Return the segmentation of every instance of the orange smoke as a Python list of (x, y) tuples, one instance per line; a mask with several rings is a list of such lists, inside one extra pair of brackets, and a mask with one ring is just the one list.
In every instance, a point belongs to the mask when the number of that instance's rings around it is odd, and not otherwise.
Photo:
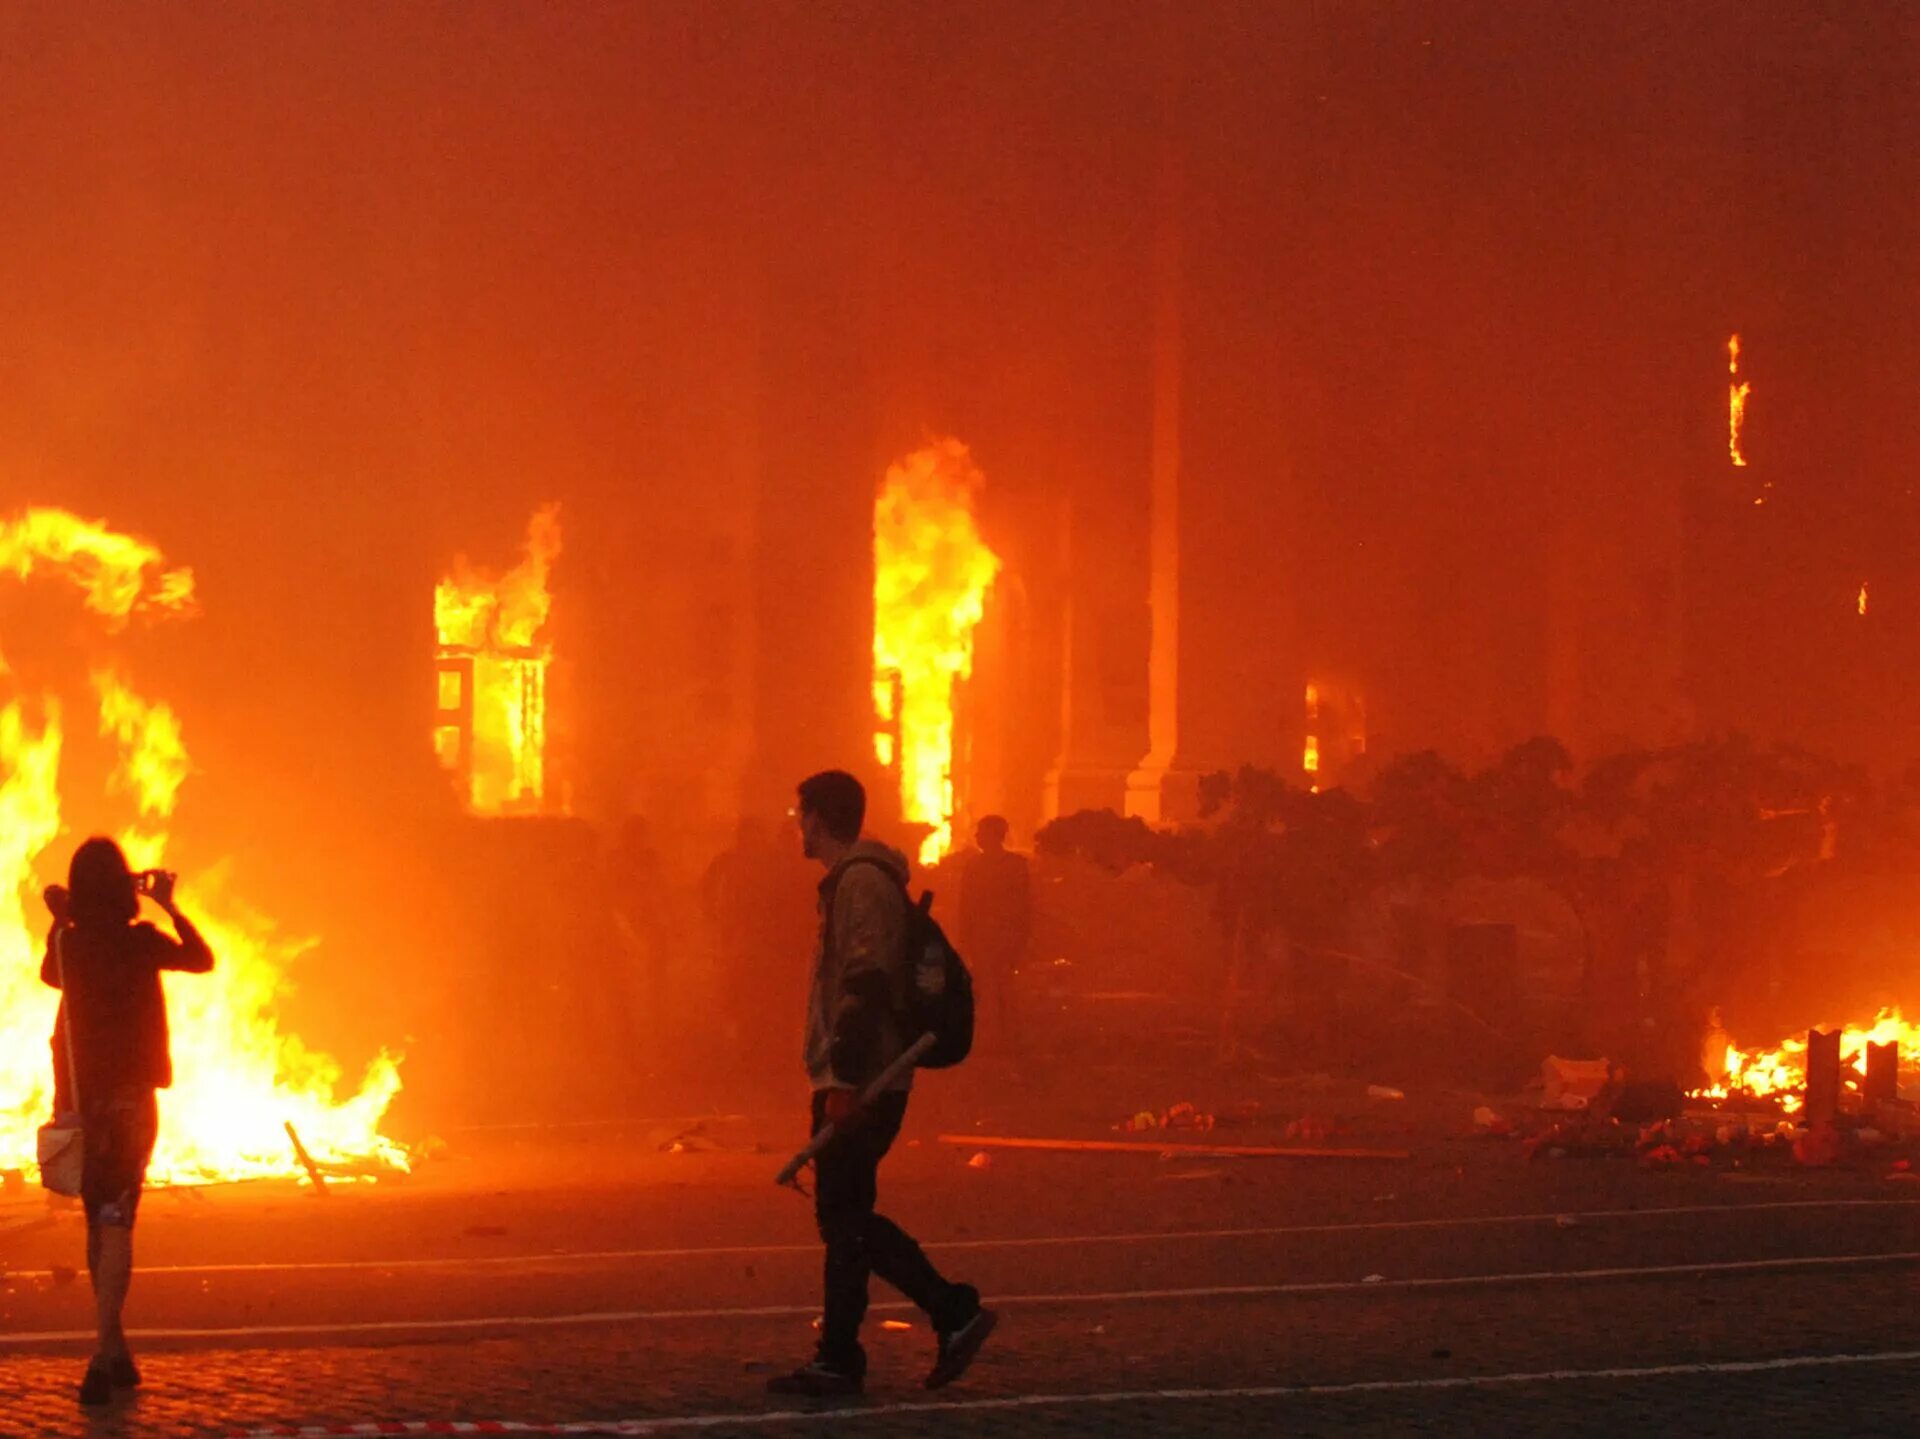
[(974, 508), (984, 480), (964, 444), (947, 437), (904, 457), (888, 469), (876, 501), (874, 540), (875, 569), (874, 694), (877, 727), (875, 749), (883, 764), (897, 764), (903, 818), (932, 827), (919, 852), (921, 864), (935, 863), (952, 845), (955, 686), (972, 674), (975, 630), (1001, 563), (978, 533)]

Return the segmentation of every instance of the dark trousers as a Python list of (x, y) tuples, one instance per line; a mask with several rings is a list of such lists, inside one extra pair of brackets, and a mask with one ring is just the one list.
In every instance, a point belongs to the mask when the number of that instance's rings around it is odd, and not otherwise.
[[(935, 1270), (916, 1241), (876, 1210), (878, 1166), (897, 1136), (906, 1111), (908, 1094), (895, 1092), (877, 1100), (815, 1158), (816, 1218), (825, 1247), (824, 1310), (819, 1356), (824, 1362), (863, 1376), (866, 1360), (858, 1335), (869, 1304), (869, 1276), (875, 1273), (922, 1309), (938, 1329), (951, 1330), (967, 1322), (979, 1301), (975, 1290), (948, 1282)], [(816, 1134), (824, 1123), (825, 1092), (813, 1094), (812, 1125)]]

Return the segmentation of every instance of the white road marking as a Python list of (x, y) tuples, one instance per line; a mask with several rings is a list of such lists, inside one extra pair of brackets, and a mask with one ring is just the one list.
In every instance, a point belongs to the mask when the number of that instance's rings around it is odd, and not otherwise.
[(1076, 1394), (1041, 1394), (961, 1400), (908, 1402), (851, 1407), (670, 1416), (644, 1419), (558, 1423), (435, 1424), (424, 1421), (409, 1424), (269, 1427), (248, 1432), (241, 1439), (309, 1439), (356, 1434), (507, 1433), (566, 1436), (586, 1435), (642, 1436), (679, 1431), (804, 1423), (842, 1423), (864, 1419), (1053, 1408), (1351, 1396), (1403, 1392), (1425, 1392), (1547, 1384), (1772, 1373), (1852, 1366), (1920, 1362), (1920, 1351), (1788, 1356), (1762, 1360), (1556, 1370), (1315, 1385), (1110, 1391)]
[[(1136, 1231), (1108, 1234), (966, 1239), (927, 1242), (922, 1246), (929, 1251), (969, 1251), (1227, 1240), (1557, 1223), (1564, 1219), (1588, 1222), (1787, 1210), (1920, 1208), (1920, 1200), (1850, 1199), (1816, 1199), (1738, 1204), (1585, 1211), (1179, 1231)], [(527, 1267), (681, 1259), (745, 1257), (820, 1253), (816, 1240), (809, 1243), (583, 1251), (530, 1254), (149, 1266), (137, 1270), (141, 1282), (165, 1276)]]
[[(1176, 1300), (1257, 1298), (1468, 1288), (1608, 1280), (1912, 1264), (1920, 1261), (1920, 1251), (1707, 1262), (1687, 1264), (1350, 1281), (1334, 1281), (991, 1296), (994, 1306), (1056, 1306)], [(566, 1314), (325, 1322), (231, 1327), (141, 1329), (130, 1336), (144, 1340), (196, 1340), (365, 1334), (428, 1333), (690, 1320), (726, 1320), (812, 1316), (818, 1313), (818, 1303), (750, 1307), (586, 1312)], [(92, 1341), (93, 1331), (22, 1331), (0, 1334), (0, 1347)], [(909, 1311), (914, 1307), (903, 1300), (872, 1305), (874, 1313)]]

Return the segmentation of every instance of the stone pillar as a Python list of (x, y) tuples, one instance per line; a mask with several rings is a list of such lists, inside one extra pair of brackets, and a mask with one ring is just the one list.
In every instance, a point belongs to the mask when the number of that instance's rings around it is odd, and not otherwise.
[(1167, 818), (1165, 788), (1179, 750), (1180, 488), (1180, 419), (1182, 370), (1181, 247), (1182, 165), (1172, 135), (1165, 134), (1162, 141), (1157, 185), (1153, 267), (1154, 305), (1148, 605), (1149, 609), (1148, 750), (1126, 783), (1126, 812), (1156, 824)]

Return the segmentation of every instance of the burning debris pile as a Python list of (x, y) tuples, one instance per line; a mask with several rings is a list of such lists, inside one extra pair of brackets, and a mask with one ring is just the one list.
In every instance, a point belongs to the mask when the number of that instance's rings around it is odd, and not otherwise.
[[(1636, 1080), (1604, 1061), (1572, 1062), (1548, 1058), (1537, 1094), (1502, 1109), (1483, 1105), (1474, 1115), (1476, 1134), (1523, 1141), (1531, 1158), (1632, 1157), (1648, 1168), (1743, 1169), (1770, 1165), (1831, 1166), (1885, 1170), (1889, 1178), (1913, 1178), (1920, 1159), (1920, 1070), (1901, 1041), (1913, 1033), (1896, 1012), (1885, 1013), (1871, 1029), (1816, 1030), (1771, 1052), (1747, 1054), (1727, 1045), (1724, 1059), (1732, 1086), (1716, 1085), (1684, 1094), (1670, 1082)], [(1562, 1082), (1577, 1070), (1583, 1083)]]
[[(304, 1173), (286, 1131), (291, 1123), (319, 1167), (355, 1172), (406, 1168), (405, 1152), (378, 1132), (381, 1119), (401, 1085), (396, 1060), (383, 1052), (371, 1063), (357, 1090), (342, 1099), (338, 1064), (280, 1029), (274, 1010), (289, 966), (306, 945), (276, 935), (268, 921), (227, 891), (218, 868), (189, 877), (190, 902), (218, 961), (214, 974), (168, 992), (175, 1050), (182, 1058), (175, 1088), (161, 1094), (162, 1129), (151, 1173), (154, 1183), (188, 1184)], [(167, 704), (139, 694), (113, 654), (112, 639), (136, 620), (166, 623), (195, 613), (192, 572), (168, 568), (156, 547), (60, 510), (39, 507), (0, 524), (0, 575), (54, 581), (77, 589), (103, 634), (90, 660), (94, 723), (114, 757), (108, 790), (127, 810), (118, 838), (135, 868), (154, 867), (166, 858), (169, 824), (191, 767), (178, 718)], [(38, 981), (44, 919), (37, 905), (41, 879), (53, 877), (64, 857), (60, 778), (71, 697), (35, 690), (1, 659), (0, 676), (12, 689), (0, 714), (0, 1170), (33, 1170), (35, 1129), (52, 1110), (50, 1052), (58, 996)]]
[[(1772, 1102), (1785, 1115), (1797, 1114), (1806, 1108), (1809, 1079), (1809, 1059), (1816, 1031), (1805, 1038), (1790, 1038), (1772, 1050), (1745, 1051), (1733, 1045), (1720, 1030), (1717, 1012), (1710, 1027), (1706, 1071), (1719, 1077), (1713, 1083), (1692, 1093), (1694, 1099), (1725, 1102), (1731, 1107), (1749, 1101)], [(1837, 1044), (1838, 1080), (1855, 1096), (1868, 1091), (1870, 1056), (1891, 1046), (1900, 1093), (1920, 1099), (1920, 1027), (1905, 1021), (1899, 1008), (1883, 1010), (1869, 1027), (1848, 1025), (1827, 1033), (1830, 1042)]]

